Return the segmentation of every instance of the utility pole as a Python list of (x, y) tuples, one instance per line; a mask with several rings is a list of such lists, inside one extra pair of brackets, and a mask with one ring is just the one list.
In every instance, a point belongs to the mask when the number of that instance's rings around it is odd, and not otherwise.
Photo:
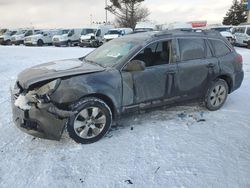
[(107, 0), (105, 0), (105, 9), (106, 21), (105, 19), (107, 25), (108, 19), (108, 17), (107, 12), (108, 14), (107, 9)]
[(91, 13), (90, 15), (90, 22), (91, 26), (93, 22), (93, 17)]

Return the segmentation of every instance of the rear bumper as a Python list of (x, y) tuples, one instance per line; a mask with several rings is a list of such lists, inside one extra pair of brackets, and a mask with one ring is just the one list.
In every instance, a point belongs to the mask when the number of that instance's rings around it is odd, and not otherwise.
[(33, 107), (32, 106), (30, 110), (23, 110), (14, 105), (15, 99), (16, 101), (16, 97), (14, 94), (13, 90), (11, 90), (11, 100), (12, 106), (13, 120), (15, 124), (18, 128), (24, 132), (36, 137), (48, 139), (53, 140), (60, 140), (63, 131), (66, 123), (66, 119), (61, 119), (59, 118), (55, 115), (49, 112), (49, 109), (54, 106), (51, 104), (49, 104), (42, 108), (38, 109), (37, 107)]

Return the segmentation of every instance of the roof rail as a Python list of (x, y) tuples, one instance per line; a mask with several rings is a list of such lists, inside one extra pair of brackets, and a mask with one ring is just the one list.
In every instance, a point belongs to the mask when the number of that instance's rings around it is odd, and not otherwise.
[(202, 30), (202, 29), (197, 31), (197, 30), (190, 28), (186, 28), (188, 29), (178, 29), (168, 30), (162, 31), (153, 35), (156, 37), (168, 35), (179, 34), (183, 34), (188, 33), (196, 34), (212, 36), (219, 36), (221, 35), (220, 32), (211, 30)]

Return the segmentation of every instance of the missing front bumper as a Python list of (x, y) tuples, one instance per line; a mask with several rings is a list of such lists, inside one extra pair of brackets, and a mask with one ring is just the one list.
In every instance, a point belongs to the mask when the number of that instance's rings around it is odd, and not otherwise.
[[(68, 111), (63, 111), (56, 108), (53, 104), (49, 103), (40, 108), (33, 106), (28, 110), (23, 110), (14, 105), (16, 98), (14, 94), (13, 93), (11, 89), (11, 100), (12, 104), (13, 120), (17, 127), (23, 131), (31, 135), (36, 137), (54, 140), (60, 140), (62, 134), (67, 121), (67, 117), (68, 117), (74, 113), (70, 112), (66, 113)], [(51, 109), (55, 109), (52, 111), (51, 113)]]

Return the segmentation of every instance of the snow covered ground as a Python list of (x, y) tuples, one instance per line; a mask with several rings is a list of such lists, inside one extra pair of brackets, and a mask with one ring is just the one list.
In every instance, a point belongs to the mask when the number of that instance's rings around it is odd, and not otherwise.
[(25, 68), (48, 61), (82, 56), (92, 50), (83, 48), (25, 47), (6, 47), (0, 46), (0, 157), (0, 188), (19, 187), (31, 188), (38, 187), (82, 187), (111, 188), (130, 187), (145, 188), (149, 187), (156, 188), (160, 187), (164, 188), (175, 187), (182, 188), (207, 187), (244, 188), (250, 187), (250, 50), (242, 48), (237, 48), (238, 52), (243, 55), (244, 62), (245, 78), (241, 88), (230, 95), (224, 107), (219, 111), (211, 112), (196, 104), (192, 105), (173, 107), (148, 113), (123, 118), (117, 127), (113, 127), (109, 134), (98, 142), (90, 145), (81, 145), (74, 142), (66, 136), (59, 142), (34, 138), (22, 132), (14, 126), (11, 116), (9, 89), (10, 85), (14, 83), (16, 75)]

